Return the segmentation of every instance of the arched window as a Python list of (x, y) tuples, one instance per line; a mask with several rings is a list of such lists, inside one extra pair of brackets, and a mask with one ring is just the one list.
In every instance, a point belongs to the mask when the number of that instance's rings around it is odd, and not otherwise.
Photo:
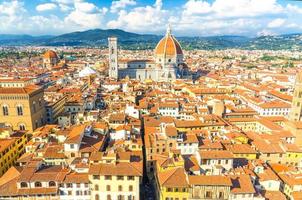
[(35, 187), (42, 187), (42, 186), (41, 182), (35, 182)]
[(56, 185), (57, 184), (53, 181), (50, 181), (49, 183), (49, 187), (55, 187)]
[(29, 185), (25, 182), (21, 182), (20, 186), (22, 187), (20, 188), (27, 188), (28, 186)]
[(26, 130), (26, 128), (24, 124), (19, 124), (19, 130)]
[(32, 104), (33, 112), (34, 114), (36, 111), (36, 102), (34, 100)]
[(4, 116), (8, 116), (9, 112), (8, 114), (8, 106), (7, 105), (3, 105), (2, 109), (3, 113)]
[(23, 106), (21, 105), (17, 105), (17, 114), (18, 116), (22, 116), (23, 114)]

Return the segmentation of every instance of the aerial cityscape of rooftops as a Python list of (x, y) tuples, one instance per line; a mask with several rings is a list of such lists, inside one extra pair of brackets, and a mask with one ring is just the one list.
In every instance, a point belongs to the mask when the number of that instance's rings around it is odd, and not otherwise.
[(302, 33), (302, 1), (257, 0), (175, 0), (171, 1), (131, 0), (100, 1), (86, 0), (48, 0), (42, 1), (24, 0), (0, 1), (0, 200), (255, 200), (302, 200)]

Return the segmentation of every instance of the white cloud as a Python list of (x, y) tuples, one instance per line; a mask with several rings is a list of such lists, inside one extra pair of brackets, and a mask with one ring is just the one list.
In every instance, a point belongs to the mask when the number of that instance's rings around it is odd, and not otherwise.
[(191, 35), (236, 34), (248, 34), (255, 33), (267, 26), (267, 21), (286, 13), (285, 8), (278, 4), (277, 0), (216, 0), (211, 3), (204, 0), (188, 0), (183, 6), (183, 10), (178, 19), (179, 22), (176, 28), (179, 31), (191, 29), (190, 34)]
[(122, 9), (123, 9), (128, 6), (132, 6), (136, 5), (136, 1), (134, 0), (119, 0), (117, 1), (113, 1), (111, 6), (110, 11), (113, 13), (115, 13)]
[(53, 0), (51, 1), (57, 4), (58, 4), (59, 7), (62, 12), (67, 12), (73, 10), (73, 7), (75, 3), (79, 2), (83, 2), (85, 0)]
[(281, 18), (276, 18), (278, 19), (275, 19), (270, 22), (269, 22), (267, 27), (270, 28), (278, 28), (285, 24), (286, 20)]
[(184, 13), (185, 15), (202, 14), (206, 14), (212, 11), (211, 5), (207, 2), (198, 0), (189, 0), (184, 6)]
[(38, 4), (40, 5), (36, 6), (36, 10), (40, 12), (52, 10), (57, 8), (57, 5), (53, 3), (47, 3), (43, 4)]
[(92, 3), (84, 2), (77, 2), (73, 5), (75, 5), (75, 9), (66, 17), (64, 21), (68, 24), (77, 25), (80, 30), (91, 28), (96, 28), (100, 27), (102, 23), (103, 17), (109, 9), (105, 8), (99, 8), (93, 4)]
[(167, 10), (163, 10), (162, 7), (162, 2), (161, 0), (157, 0), (154, 5), (150, 6), (151, 5), (148, 5), (144, 7), (137, 7), (133, 9), (129, 10), (131, 11), (122, 10), (118, 13), (118, 17), (116, 20), (112, 20), (107, 23), (108, 28), (121, 28), (127, 30), (127, 31), (144, 32), (148, 31), (149, 32), (156, 32), (160, 31), (162, 32), (168, 22), (171, 15), (168, 14), (170, 14)]
[[(48, 3), (41, 4), (36, 7), (39, 13), (31, 12), (27, 11), (25, 5), (27, 1), (21, 0), (0, 0), (0, 33), (54, 34), (57, 34), (94, 28), (118, 28), (134, 32), (163, 34), (169, 21), (172, 25), (173, 33), (177, 35), (217, 35), (228, 34), (253, 35), (273, 32), (276, 34), (302, 31), (302, 7), (298, 4), (292, 4), (282, 5), (276, 0), (188, 0), (182, 5), (178, 7), (172, 7), (162, 6), (166, 1), (160, 0), (152, 0), (155, 2), (150, 5), (138, 6), (137, 0), (115, 0), (108, 9), (97, 6), (97, 4), (87, 0), (49, 0)], [(50, 14), (45, 15), (42, 11), (56, 9), (57, 13)], [(107, 14), (109, 9), (111, 14)]]
[[(102, 26), (103, 18), (107, 11), (107, 8), (100, 8), (93, 4), (82, 1), (76, 0), (72, 2), (74, 3), (69, 2), (68, 6), (72, 8), (65, 16), (49, 15), (46, 17), (41, 14), (35, 15), (31, 15), (31, 13), (26, 10), (23, 2), (16, 0), (11, 1), (6, 1), (0, 4), (0, 33), (10, 33), (19, 34), (17, 33), (38, 35), (45, 34), (59, 34), (68, 32), (98, 28)], [(64, 0), (64, 3), (68, 3), (67, 0)]]

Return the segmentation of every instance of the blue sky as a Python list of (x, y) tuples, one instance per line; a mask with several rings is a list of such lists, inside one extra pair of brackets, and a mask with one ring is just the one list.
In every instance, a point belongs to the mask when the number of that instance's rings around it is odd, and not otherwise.
[(0, 0), (0, 34), (21, 34), (44, 35), (56, 35), (76, 31), (80, 31), (98, 28), (106, 29), (111, 28), (117, 28), (132, 32), (145, 33), (164, 34), (167, 24), (171, 24), (173, 32), (176, 36), (198, 36), (221, 35), (241, 35), (248, 36), (285, 34), (290, 33), (302, 33), (302, 1), (276, 0), (117, 0), (113, 1), (105, 0)]

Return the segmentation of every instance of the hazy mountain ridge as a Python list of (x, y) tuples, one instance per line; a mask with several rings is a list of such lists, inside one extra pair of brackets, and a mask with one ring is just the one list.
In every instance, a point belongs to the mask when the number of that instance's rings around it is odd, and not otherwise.
[[(149, 34), (140, 34), (128, 32), (118, 29), (109, 29), (107, 30), (97, 29), (78, 32), (74, 32), (56, 36), (41, 36), (0, 34), (0, 46), (22, 46), (26, 45), (45, 46), (101, 46), (106, 47), (107, 43), (107, 38), (110, 36), (114, 36), (118, 37), (119, 43), (123, 48), (130, 49), (147, 49), (154, 48), (162, 36)], [(248, 49), (291, 50), (302, 50), (302, 34), (287, 34), (289, 35), (269, 36), (262, 36), (254, 38), (250, 38), (242, 36), (234, 36), (230, 35), (222, 36), (196, 37), (177, 37), (179, 41), (184, 49), (205, 49), (209, 50), (233, 48)]]

